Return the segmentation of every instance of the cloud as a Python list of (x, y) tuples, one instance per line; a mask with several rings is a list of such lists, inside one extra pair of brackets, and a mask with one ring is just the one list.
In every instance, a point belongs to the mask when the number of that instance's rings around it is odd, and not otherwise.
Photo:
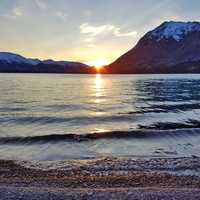
[(47, 8), (47, 4), (43, 1), (45, 0), (35, 0), (36, 5), (41, 9), (45, 10)]
[(89, 48), (93, 48), (98, 47), (94, 44), (87, 44), (88, 49)]
[(5, 14), (0, 14), (0, 17), (2, 17), (9, 20), (15, 20), (19, 17), (22, 17), (24, 14), (24, 9), (21, 7), (14, 7), (9, 13)]
[(89, 38), (85, 38), (84, 41), (84, 42), (89, 43), (94, 41), (94, 37), (87, 37)]
[(67, 14), (61, 11), (57, 11), (55, 14), (57, 17), (64, 21), (66, 21), (67, 15)]
[(137, 33), (136, 31), (128, 32), (121, 32), (121, 29), (120, 28), (110, 24), (107, 24), (99, 26), (92, 26), (87, 23), (84, 23), (80, 25), (80, 29), (81, 33), (90, 35), (92, 37), (96, 36), (100, 34), (107, 33), (112, 33), (114, 36), (119, 37), (134, 37), (138, 34)]
[(133, 37), (137, 36), (137, 32), (135, 31), (123, 33), (121, 33), (120, 28), (115, 28), (114, 33), (115, 36), (120, 37), (124, 37), (133, 36)]
[(80, 26), (81, 33), (86, 34), (88, 34), (92, 36), (95, 36), (104, 32), (113, 30), (113, 26), (108, 24), (109, 25), (95, 26), (91, 26), (87, 23), (85, 23), (81, 25)]
[(12, 10), (12, 14), (17, 17), (23, 16), (23, 9), (21, 7), (17, 7)]

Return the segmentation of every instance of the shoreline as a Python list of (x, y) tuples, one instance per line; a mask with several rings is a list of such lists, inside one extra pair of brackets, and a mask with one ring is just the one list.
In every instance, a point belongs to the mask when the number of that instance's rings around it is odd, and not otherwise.
[[(157, 158), (147, 159), (104, 158), (95, 160), (63, 161), (46, 161), (42, 162), (20, 161), (12, 161), (0, 160), (0, 198), (3, 194), (3, 199), (7, 199), (4, 193), (6, 190), (10, 194), (15, 193), (15, 196), (20, 194), (29, 195), (35, 195), (39, 194), (48, 195), (43, 199), (48, 199), (51, 195), (55, 195), (57, 199), (72, 199), (73, 196), (76, 199), (83, 199), (82, 197), (86, 195), (88, 200), (91, 195), (91, 199), (115, 199), (119, 197), (121, 199), (126, 199), (128, 194), (131, 198), (135, 196), (140, 199), (152, 199), (147, 197), (151, 194), (154, 199), (160, 195), (165, 199), (169, 199), (169, 195), (173, 194), (174, 199), (181, 199), (181, 195), (185, 194), (184, 198), (188, 195), (188, 199), (200, 199), (200, 158)], [(138, 197), (143, 194), (145, 198), (140, 198)]]

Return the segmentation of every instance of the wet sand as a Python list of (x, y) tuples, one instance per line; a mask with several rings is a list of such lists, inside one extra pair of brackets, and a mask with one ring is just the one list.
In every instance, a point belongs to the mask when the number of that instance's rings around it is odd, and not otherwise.
[(0, 199), (182, 199), (200, 199), (200, 158), (160, 159), (140, 159), (136, 160), (132, 159), (116, 158), (104, 158), (97, 160), (72, 161), (42, 162), (18, 162), (0, 160)]

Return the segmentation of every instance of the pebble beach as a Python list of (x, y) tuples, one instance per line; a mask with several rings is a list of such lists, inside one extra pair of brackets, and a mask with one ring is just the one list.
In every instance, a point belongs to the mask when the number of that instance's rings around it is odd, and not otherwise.
[(12, 161), (0, 160), (0, 199), (146, 199), (200, 199), (200, 159), (197, 157), (190, 158), (161, 158), (141, 159), (119, 158), (104, 158), (93, 160), (49, 161), (33, 162), (35, 161)]

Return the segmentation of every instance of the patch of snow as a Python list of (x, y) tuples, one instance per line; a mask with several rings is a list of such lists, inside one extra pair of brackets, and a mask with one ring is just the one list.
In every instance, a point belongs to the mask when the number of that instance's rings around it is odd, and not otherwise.
[(157, 28), (150, 32), (150, 36), (152, 36), (156, 38), (158, 42), (164, 38), (168, 38), (166, 39), (172, 38), (178, 42), (184, 38), (188, 33), (195, 31), (200, 31), (200, 23), (198, 22), (176, 22), (170, 21), (172, 22), (165, 22), (162, 24)]
[(40, 62), (42, 61), (35, 59), (28, 59), (22, 56), (15, 54), (7, 52), (0, 52), (0, 60), (8, 63), (23, 63), (27, 64), (36, 65)]
[(55, 64), (63, 66), (78, 67), (80, 67), (80, 65), (85, 66), (85, 67), (87, 66), (83, 64), (78, 62), (68, 61), (57, 61), (49, 59), (47, 60), (42, 61), (43, 64), (50, 64), (48, 65), (53, 64)]
[(83, 67), (90, 67), (86, 65), (79, 62), (67, 61), (57, 61), (49, 59), (49, 60), (30, 59), (17, 54), (6, 52), (0, 52), (0, 61), (2, 61), (8, 63), (8, 64), (15, 63), (23, 64), (36, 65), (40, 63), (50, 65), (56, 65), (65, 66), (74, 67), (74, 68), (82, 66)]
[(42, 62), (41, 60), (37, 59), (26, 59), (28, 60), (30, 64), (35, 65), (36, 65)]

